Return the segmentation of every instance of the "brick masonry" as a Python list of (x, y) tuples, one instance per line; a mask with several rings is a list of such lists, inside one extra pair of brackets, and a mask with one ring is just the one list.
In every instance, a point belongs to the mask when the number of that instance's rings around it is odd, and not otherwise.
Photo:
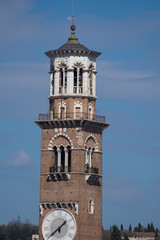
[[(85, 147), (90, 147), (95, 149), (92, 158), (92, 166), (99, 169), (99, 175), (102, 175), (102, 133), (94, 133), (85, 131), (79, 128), (70, 128), (64, 129), (59, 128), (59, 129), (42, 129), (41, 148), (41, 165), (40, 188), (40, 203), (47, 202), (53, 203), (56, 202), (70, 202), (70, 201), (79, 203), (78, 215), (76, 215), (74, 210), (68, 209), (74, 216), (76, 220), (77, 226), (77, 231), (74, 240), (87, 240), (91, 239), (93, 240), (102, 239), (102, 179), (100, 176), (100, 186), (89, 185), (86, 181), (85, 176)], [(66, 181), (47, 182), (46, 180), (49, 172), (49, 168), (55, 164), (55, 155), (53, 150), (47, 150), (50, 148), (55, 146), (59, 148), (62, 144), (64, 147), (71, 146), (71, 168), (70, 179)], [(39, 221), (39, 239), (42, 240), (43, 239), (42, 232), (42, 223), (45, 216), (50, 210), (47, 207), (46, 211), (44, 208), (43, 216), (40, 216)], [(94, 200), (94, 214), (89, 214), (88, 210), (89, 202), (90, 197)]]

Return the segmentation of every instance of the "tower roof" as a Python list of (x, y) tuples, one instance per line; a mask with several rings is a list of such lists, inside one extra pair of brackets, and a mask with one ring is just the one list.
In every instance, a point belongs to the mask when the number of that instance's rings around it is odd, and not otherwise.
[(93, 57), (97, 57), (102, 53), (90, 50), (79, 42), (77, 37), (75, 35), (75, 30), (76, 28), (73, 24), (71, 27), (72, 33), (71, 31), (71, 35), (68, 39), (67, 43), (66, 43), (56, 50), (52, 50), (45, 53), (49, 58), (50, 58), (58, 54), (70, 53), (74, 53), (78, 52), (78, 53), (82, 52), (84, 54), (89, 55)]

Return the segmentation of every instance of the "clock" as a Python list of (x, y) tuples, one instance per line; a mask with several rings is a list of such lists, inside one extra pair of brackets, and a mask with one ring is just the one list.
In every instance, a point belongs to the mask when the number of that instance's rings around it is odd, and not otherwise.
[(76, 231), (76, 221), (74, 217), (68, 210), (62, 209), (56, 209), (51, 211), (45, 216), (45, 217), (42, 224), (42, 233), (45, 240), (71, 240), (74, 238)]

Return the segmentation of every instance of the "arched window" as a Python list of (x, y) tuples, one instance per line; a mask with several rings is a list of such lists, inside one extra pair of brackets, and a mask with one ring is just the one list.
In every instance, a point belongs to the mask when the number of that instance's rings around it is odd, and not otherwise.
[(68, 167), (67, 172), (71, 172), (71, 147), (69, 146), (67, 147), (68, 153)]
[(77, 119), (82, 117), (82, 103), (78, 101), (74, 103), (74, 118), (78, 118)]
[(60, 69), (59, 85), (59, 93), (63, 94), (66, 93), (67, 93), (67, 68), (63, 67), (61, 68)]
[(59, 103), (59, 114), (58, 115), (60, 116), (57, 116), (61, 119), (65, 119), (66, 117), (66, 102), (63, 102)]
[(55, 158), (54, 166), (50, 167), (50, 172), (70, 172), (71, 170), (71, 148), (72, 147), (68, 146), (66, 148), (62, 146), (58, 147), (60, 148), (55, 147), (53, 148), (54, 154), (54, 160)]
[(88, 210), (89, 214), (94, 214), (94, 202), (92, 198), (90, 198), (89, 201), (88, 206)]
[(60, 147), (61, 153), (61, 157), (60, 162), (61, 164), (60, 168), (61, 166), (60, 170), (61, 172), (65, 172), (65, 154), (64, 147), (62, 146)]
[(98, 173), (96, 169), (98, 168), (96, 168), (92, 165), (93, 163), (93, 158), (94, 148), (89, 147), (88, 149), (86, 146), (85, 151), (86, 149), (85, 160), (85, 173)]
[(58, 160), (58, 156), (57, 147), (54, 146), (53, 150), (54, 152), (54, 163), (53, 167), (50, 167), (50, 172), (57, 172)]
[(92, 120), (93, 118), (93, 108), (91, 103), (90, 102), (88, 109), (88, 119)]
[(54, 96), (55, 89), (55, 85), (54, 81), (55, 83), (54, 79), (54, 77), (51, 83), (52, 87), (52, 93)]
[(79, 71), (79, 86), (82, 87), (82, 68), (80, 68)]
[(74, 68), (74, 82), (73, 86), (74, 85), (73, 89), (73, 93), (83, 93), (83, 72), (82, 68), (76, 67), (78, 68)]
[(89, 94), (92, 95), (93, 91), (93, 75), (92, 70), (89, 75)]
[(78, 92), (77, 91), (77, 68), (74, 68), (74, 93)]

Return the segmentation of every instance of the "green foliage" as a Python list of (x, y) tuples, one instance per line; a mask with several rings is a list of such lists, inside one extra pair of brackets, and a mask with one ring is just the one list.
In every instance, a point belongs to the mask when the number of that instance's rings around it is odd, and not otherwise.
[(130, 223), (129, 228), (129, 232), (132, 232), (132, 227)]
[(142, 225), (140, 224), (142, 223), (138, 223), (138, 227), (137, 225), (134, 229), (134, 232), (144, 232), (145, 230), (144, 226)]
[(38, 227), (34, 225), (33, 225), (28, 222), (24, 224), (20, 223), (20, 221), (12, 220), (7, 226), (5, 225), (1, 225), (0, 228), (0, 240), (30, 240), (32, 238), (32, 234), (38, 234)]
[(151, 224), (148, 223), (146, 231), (149, 232), (155, 232), (155, 229), (152, 222), (151, 223)]
[(111, 236), (111, 240), (121, 240), (121, 235), (120, 231), (116, 225), (112, 226)]
[(120, 229), (121, 227), (121, 231), (125, 230), (123, 228), (123, 224), (121, 224)]
[(124, 235), (124, 240), (129, 240), (128, 236), (125, 232)]
[(155, 233), (155, 237), (158, 237), (158, 231), (159, 233), (158, 228), (156, 228)]

